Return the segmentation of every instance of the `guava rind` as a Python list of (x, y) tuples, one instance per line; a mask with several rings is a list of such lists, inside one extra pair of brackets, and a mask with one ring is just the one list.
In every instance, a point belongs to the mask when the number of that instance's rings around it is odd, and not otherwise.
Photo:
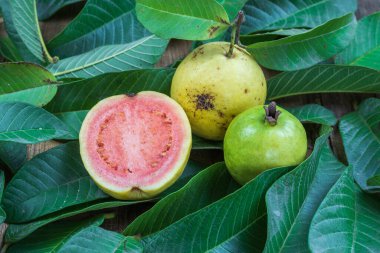
[[(101, 101), (92, 108), (87, 115), (82, 125), (79, 137), (81, 158), (87, 171), (99, 187), (105, 192), (118, 199), (127, 200), (134, 200), (152, 198), (166, 189), (180, 177), (187, 163), (191, 149), (191, 127), (184, 111), (176, 102), (166, 95), (157, 92), (145, 91), (132, 96), (124, 95), (112, 96)], [(163, 162), (151, 173), (152, 168), (141, 168), (137, 165), (131, 170), (131, 174), (125, 170), (119, 169), (127, 166), (126, 157), (130, 157), (130, 161), (143, 157), (139, 161), (144, 164), (144, 153), (154, 157), (157, 150), (144, 150), (145, 153), (140, 152), (145, 145), (155, 145), (160, 143), (153, 138), (145, 139), (144, 143), (138, 142), (146, 135), (150, 136), (151, 132), (139, 131), (140, 127), (147, 130), (150, 123), (160, 133), (160, 124), (164, 124), (153, 117), (143, 121), (141, 111), (145, 113), (156, 113), (157, 108), (164, 110), (164, 114), (172, 121), (171, 126), (173, 133), (171, 146), (173, 145), (166, 157), (160, 158)], [(102, 147), (105, 146), (108, 152), (106, 161), (99, 151), (99, 140), (101, 133), (107, 127), (109, 127), (108, 135), (102, 136)], [(115, 118), (122, 111), (128, 115), (126, 123), (117, 121), (110, 122), (109, 117)], [(113, 155), (116, 161), (125, 161), (116, 164), (117, 171), (113, 171), (108, 163), (109, 155)], [(132, 146), (125, 145), (131, 139), (136, 139)], [(165, 168), (164, 164), (169, 164)], [(138, 164), (138, 161), (132, 164)], [(117, 155), (122, 151), (121, 155)]]
[(301, 122), (293, 115), (280, 107), (276, 107), (281, 112), (276, 125), (272, 126), (265, 120), (265, 111), (262, 105), (247, 110), (235, 118), (231, 123), (226, 133), (224, 141), (224, 156), (227, 167), (233, 178), (242, 185), (246, 183), (265, 170), (278, 167), (293, 166), (300, 164), (305, 159), (307, 151), (307, 137), (306, 132)]
[(177, 101), (184, 109), (190, 121), (193, 133), (201, 137), (212, 140), (222, 140), (225, 134), (226, 129), (233, 118), (248, 108), (258, 105), (264, 104), (267, 93), (267, 87), (265, 77), (262, 70), (247, 51), (235, 45), (233, 57), (229, 58), (226, 55), (230, 47), (230, 43), (224, 42), (213, 42), (201, 46), (196, 49), (185, 58), (178, 67), (173, 78), (171, 89), (171, 97)]

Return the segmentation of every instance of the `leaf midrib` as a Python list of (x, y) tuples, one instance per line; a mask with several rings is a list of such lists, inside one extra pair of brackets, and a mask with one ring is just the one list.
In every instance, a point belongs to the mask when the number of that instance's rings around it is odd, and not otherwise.
[(184, 17), (187, 19), (195, 19), (202, 20), (208, 22), (214, 22), (220, 24), (220, 26), (227, 26), (226, 24), (222, 23), (217, 20), (213, 19), (207, 19), (202, 17), (196, 16), (192, 16), (176, 13), (170, 12), (163, 10), (159, 9), (155, 9), (146, 5), (139, 3), (138, 4), (142, 6), (144, 6), (143, 7), (151, 10), (168, 14), (175, 16)]
[[(96, 27), (90, 31), (86, 32), (88, 33), (83, 34), (80, 36), (68, 41), (66, 40), (61, 40), (64, 42), (59, 44), (51, 48), (53, 50), (62, 47), (66, 45), (72, 44), (76, 42), (84, 37), (89, 36), (89, 34), (93, 33), (100, 29), (101, 28), (106, 26), (116, 21), (117, 20), (121, 19), (133, 12), (133, 9), (129, 11), (121, 14), (121, 15), (118, 16), (113, 18), (114, 19), (107, 21), (109, 22), (104, 23), (101, 25)], [(53, 41), (60, 37), (58, 36), (63, 36), (60, 34), (63, 34), (64, 31), (61, 32), (61, 33), (57, 35), (57, 37), (53, 38), (49, 43), (49, 44), (55, 42)]]
[[(317, 27), (309, 31), (308, 32), (292, 36), (281, 39), (277, 40), (277, 41), (261, 42), (254, 44), (248, 47), (253, 49), (268, 48), (273, 48), (285, 46), (293, 46), (299, 44), (304, 44), (305, 42), (309, 42), (309, 41), (318, 39), (322, 37), (327, 37), (332, 34), (336, 33), (349, 27), (352, 23), (353, 22), (349, 22), (343, 26), (341, 26), (337, 29), (334, 30), (327, 33), (320, 34), (316, 36), (314, 36), (304, 39), (300, 38), (302, 39), (295, 38), (298, 40), (291, 41), (287, 41), (292, 37), (293, 39), (296, 37), (302, 37), (306, 35), (304, 34), (312, 33), (316, 30), (313, 30), (321, 27)], [(282, 43), (280, 42), (285, 42), (286, 43)]]
[(361, 121), (368, 129), (367, 133), (368, 132), (372, 133), (371, 134), (380, 146), (380, 140), (378, 136), (374, 133), (371, 127), (361, 113), (357, 112), (355, 112), (358, 116)]
[(207, 250), (206, 253), (208, 253), (215, 249), (226, 242), (233, 238), (237, 237), (240, 234), (244, 233), (247, 229), (253, 225), (261, 219), (267, 215), (267, 212), (264, 212), (263, 214), (259, 216), (254, 220), (246, 226), (243, 228), (237, 233), (236, 233), (225, 240), (219, 243), (212, 248)]
[(367, 56), (372, 54), (375, 51), (380, 50), (380, 42), (377, 46), (370, 50), (365, 52), (365, 53), (360, 56), (356, 58), (350, 63), (348, 64), (351, 65), (355, 65), (355, 63), (356, 63), (362, 59), (367, 57)]
[[(116, 53), (104, 58), (88, 64), (78, 67), (72, 69), (64, 70), (65, 71), (55, 73), (55, 75), (56, 77), (62, 75), (82, 70), (92, 66), (94, 66), (102, 62), (106, 62), (106, 61), (119, 55), (123, 54), (127, 51), (131, 50), (143, 44), (147, 41), (155, 37), (155, 35), (151, 35), (149, 36), (148, 36), (143, 39), (141, 39), (140, 43), (138, 43), (134, 42), (125, 44), (124, 46), (126, 46), (130, 44), (134, 44), (132, 46), (119, 51)], [(90, 51), (86, 53), (90, 53), (92, 51)], [(71, 58), (67, 58), (64, 60), (69, 59)], [(102, 49), (102, 47), (98, 48), (101, 49)], [(109, 46), (104, 46), (106, 47), (110, 46), (108, 45)]]
[[(90, 176), (88, 175), (83, 175), (79, 177), (78, 177), (63, 184), (59, 184), (58, 187), (52, 188), (47, 189), (43, 191), (44, 190), (39, 189), (38, 193), (31, 196), (26, 199), (20, 200), (18, 201), (22, 203), (17, 203), (18, 206), (23, 206), (27, 205), (30, 201), (32, 201), (36, 198), (44, 195), (56, 191), (60, 191), (57, 189), (59, 189), (64, 186), (68, 186), (73, 183), (78, 182), (79, 182), (86, 179), (90, 179)], [(36, 218), (40, 216), (37, 216), (33, 218)], [(84, 202), (80, 202), (78, 203), (82, 203)], [(13, 200), (12, 203), (14, 203)], [(78, 204), (77, 202), (76, 204)]]

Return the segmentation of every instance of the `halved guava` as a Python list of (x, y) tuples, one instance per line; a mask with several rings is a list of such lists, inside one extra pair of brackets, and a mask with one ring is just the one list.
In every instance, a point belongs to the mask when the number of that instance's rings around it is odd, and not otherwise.
[(130, 200), (150, 198), (162, 192), (176, 181), (182, 173), (190, 155), (192, 138), (190, 123), (182, 107), (169, 97), (160, 93), (148, 91), (132, 95), (119, 95), (110, 97), (101, 101), (92, 108), (87, 115), (80, 131), (80, 151), (83, 162), (90, 175), (101, 189), (110, 195), (119, 199)]

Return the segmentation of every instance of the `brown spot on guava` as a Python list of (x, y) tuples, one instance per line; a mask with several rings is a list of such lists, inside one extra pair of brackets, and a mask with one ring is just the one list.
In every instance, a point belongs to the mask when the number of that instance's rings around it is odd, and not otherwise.
[(198, 110), (213, 110), (215, 107), (214, 102), (215, 98), (213, 95), (209, 94), (200, 94), (193, 96), (196, 98), (192, 101), (195, 103), (197, 111)]
[(250, 91), (247, 89), (245, 89), (244, 92), (246, 94)]
[(217, 112), (219, 117), (222, 118), (226, 117), (225, 116), (225, 115), (222, 111), (218, 110)]
[(261, 85), (264, 86), (264, 82), (262, 80)]

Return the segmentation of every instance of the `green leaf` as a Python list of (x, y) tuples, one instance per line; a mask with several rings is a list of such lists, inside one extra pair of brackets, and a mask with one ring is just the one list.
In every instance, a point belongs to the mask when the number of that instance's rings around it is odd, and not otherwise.
[(85, 118), (89, 110), (83, 110), (81, 111), (66, 112), (60, 113), (56, 113), (55, 116), (62, 121), (66, 125), (69, 132), (70, 133), (66, 135), (61, 137), (61, 139), (66, 140), (75, 140), (79, 139), (79, 135), (80, 129)]
[(17, 102), (23, 102), (38, 106), (42, 106), (48, 103), (55, 95), (57, 91), (57, 87), (54, 83), (56, 80), (54, 76), (47, 70), (37, 65), (29, 63), (0, 63), (0, 102), (4, 101)]
[(48, 47), (53, 54), (63, 58), (87, 52), (100, 46), (115, 44), (124, 44), (129, 43), (150, 35), (150, 34), (138, 21), (135, 15), (135, 0), (111, 0), (107, 1), (97, 0), (88, 0), (81, 12), (65, 29), (49, 42)]
[(312, 155), (294, 170), (282, 177), (271, 187), (267, 193), (266, 198), (268, 214), (268, 238), (264, 252), (308, 252), (307, 244), (308, 233), (311, 221), (313, 216), (324, 197), (339, 177), (346, 167), (334, 157), (332, 152), (326, 143), (329, 133), (320, 137), (316, 142)]
[(332, 19), (337, 18), (349, 13), (355, 12), (357, 8), (357, 0), (280, 0), (249, 0), (243, 10), (246, 15), (246, 21), (242, 27), (242, 32), (245, 34), (263, 30), (272, 30), (302, 27), (312, 28), (320, 25)]
[(31, 234), (35, 231), (44, 226), (55, 221), (81, 214), (93, 211), (117, 207), (130, 205), (138, 203), (147, 202), (145, 201), (116, 201), (109, 200), (101, 202), (88, 204), (89, 203), (79, 205), (65, 209), (65, 210), (58, 213), (54, 213), (49, 215), (42, 219), (28, 223), (16, 224), (9, 224), (5, 236), (5, 242), (9, 244), (10, 243), (14, 243), (21, 240), (25, 238)]
[[(241, 188), (227, 196), (193, 213), (186, 216), (169, 226), (160, 231), (143, 238), (144, 252), (155, 252), (158, 248), (163, 252), (257, 252), (261, 252), (265, 239), (265, 218), (266, 214), (265, 201), (265, 193), (272, 183), (289, 170), (285, 168), (266, 171)], [(196, 194), (197, 199), (204, 194)], [(181, 210), (185, 209), (184, 206), (178, 207)], [(185, 204), (186, 208), (191, 207)]]
[[(138, 235), (145, 236), (163, 229), (173, 223), (192, 213), (193, 213), (214, 202), (224, 197), (238, 188), (236, 182), (232, 179), (227, 170), (224, 163), (217, 163), (206, 169), (193, 178), (182, 188), (178, 191), (171, 194), (161, 200), (152, 208), (134, 220), (123, 232), (126, 235)], [(160, 216), (160, 220), (156, 218)]]
[(37, 8), (38, 16), (39, 20), (45, 20), (52, 16), (54, 14), (60, 9), (68, 5), (82, 1), (83, 0), (37, 0)]
[(96, 227), (102, 224), (104, 219), (103, 216), (98, 217), (100, 216), (86, 220), (72, 221), (67, 221), (59, 222), (52, 224), (40, 229), (33, 234), (19, 242), (10, 246), (7, 250), (8, 253), (49, 253), (62, 252), (65, 244), (72, 238), (82, 231), (87, 228)]
[(64, 144), (38, 155), (24, 165), (12, 179), (6, 188), (3, 201), (3, 206), (8, 216), (7, 223), (20, 223), (29, 221), (41, 216), (57, 211), (70, 206), (104, 198), (108, 196), (98, 188), (88, 174), (83, 165), (81, 159), (79, 152), (79, 146), (77, 142), (73, 142)]
[(380, 175), (377, 175), (367, 180), (367, 185), (370, 186), (380, 186)]
[(375, 69), (380, 70), (380, 61), (378, 60), (380, 57), (380, 36), (378, 35), (380, 32), (380, 12), (371, 15), (364, 18), (359, 21), (354, 39), (348, 47), (340, 54), (336, 57), (335, 62), (338, 64), (345, 64), (368, 67)]
[(61, 137), (68, 134), (65, 124), (53, 115), (41, 108), (29, 104), (14, 102), (0, 102), (0, 141), (6, 141), (30, 144), (41, 142)]
[(370, 186), (367, 185), (367, 180), (380, 173), (380, 99), (370, 98), (361, 103), (357, 111), (344, 116), (341, 120), (339, 127), (348, 161), (351, 166), (352, 164), (355, 179), (362, 189), (372, 191), (380, 191), (380, 185)]
[(35, 0), (20, 0), (16, 1), (10, 0), (2, 0), (2, 9), (4, 17), (5, 27), (11, 40), (14, 42), (24, 60), (39, 63), (53, 62), (53, 60), (49, 54), (44, 43), (41, 33), (38, 21), (36, 5)]
[(0, 55), (1, 55), (5, 58), (10, 61), (17, 62), (23, 61), (23, 59), (20, 54), (18, 50), (14, 44), (9, 37), (3, 37), (1, 38), (0, 39)]
[(378, 236), (378, 229), (380, 226), (380, 202), (372, 196), (362, 191), (355, 183), (352, 174), (352, 169), (349, 167), (330, 191), (318, 209), (312, 221), (309, 236), (309, 246), (312, 252), (377, 252), (380, 247), (380, 241)]
[(0, 142), (0, 160), (4, 162), (6, 164), (13, 174), (15, 174), (18, 170), (27, 160), (27, 147), (25, 144), (9, 142)]
[(247, 47), (247, 49), (255, 58), (259, 63), (265, 67), (272, 69), (284, 71), (290, 71), (309, 67), (328, 59), (340, 52), (348, 45), (354, 36), (356, 25), (356, 20), (352, 13), (347, 15), (330, 21), (310, 31), (297, 35), (274, 41), (256, 43)]
[(191, 40), (206, 40), (214, 38), (220, 35), (229, 28), (229, 19), (227, 14), (223, 7), (217, 1), (213, 0), (191, 1), (193, 0), (168, 0), (164, 1), (146, 0), (136, 0), (136, 9), (138, 20), (151, 32), (162, 38), (168, 39), (173, 38)]
[(110, 96), (131, 93), (137, 93), (141, 91), (148, 90), (160, 92), (169, 95), (171, 83), (175, 70), (173, 69), (146, 69), (144, 70), (135, 70), (118, 73), (110, 73), (88, 79), (77, 81), (60, 86), (55, 97), (46, 107), (46, 109), (54, 113), (70, 112), (74, 111), (89, 110), (99, 101)]
[(13, 243), (22, 239), (29, 235), (39, 228), (49, 223), (76, 215), (99, 210), (112, 208), (116, 207), (132, 205), (156, 200), (164, 197), (176, 191), (184, 186), (189, 180), (203, 169), (204, 167), (190, 160), (186, 166), (184, 173), (181, 176), (174, 184), (162, 193), (156, 198), (152, 200), (132, 201), (123, 201), (113, 200), (108, 198), (81, 204), (66, 208), (64, 210), (50, 214), (38, 220), (27, 223), (19, 224), (9, 224), (5, 236), (5, 241), (8, 243)]
[(158, 37), (151, 35), (127, 44), (113, 45), (103, 46), (82, 54), (61, 60), (54, 64), (49, 65), (48, 68), (56, 77), (63, 78), (87, 78), (110, 72), (119, 72), (129, 70), (148, 68), (152, 68), (164, 52), (169, 41), (158, 38)]
[(215, 0), (223, 6), (228, 15), (230, 20), (231, 20), (235, 19), (238, 13), (244, 6), (248, 0)]
[(83, 249), (87, 252), (98, 253), (114, 252), (127, 253), (142, 253), (143, 249), (141, 243), (138, 239), (131, 237), (126, 237), (120, 234), (97, 227), (92, 226), (85, 229), (77, 233), (68, 239), (61, 247), (59, 251), (61, 253), (83, 253)]
[(380, 72), (378, 71), (362, 67), (350, 66), (322, 65), (318, 65), (308, 69), (290, 72), (284, 72), (268, 80), (268, 100), (276, 100), (280, 98), (291, 96), (315, 93), (350, 92), (351, 93), (380, 93)]
[(243, 44), (247, 45), (266, 41), (275, 40), (291, 36), (297, 35), (310, 31), (310, 29), (298, 28), (295, 28), (291, 29), (283, 29), (261, 33), (256, 34), (244, 35), (240, 36), (240, 39)]
[[(5, 178), (4, 173), (1, 169), (0, 171), (0, 201), (2, 200), (3, 190), (4, 192)], [(1, 224), (5, 221), (6, 217), (6, 214), (2, 207), (0, 207), (0, 224)]]
[(333, 112), (322, 106), (317, 104), (310, 104), (302, 106), (290, 108), (286, 108), (287, 110), (288, 111), (298, 118), (301, 122), (305, 122), (308, 123), (308, 122), (320, 124), (330, 126), (334, 126), (337, 122), (337, 120)]

